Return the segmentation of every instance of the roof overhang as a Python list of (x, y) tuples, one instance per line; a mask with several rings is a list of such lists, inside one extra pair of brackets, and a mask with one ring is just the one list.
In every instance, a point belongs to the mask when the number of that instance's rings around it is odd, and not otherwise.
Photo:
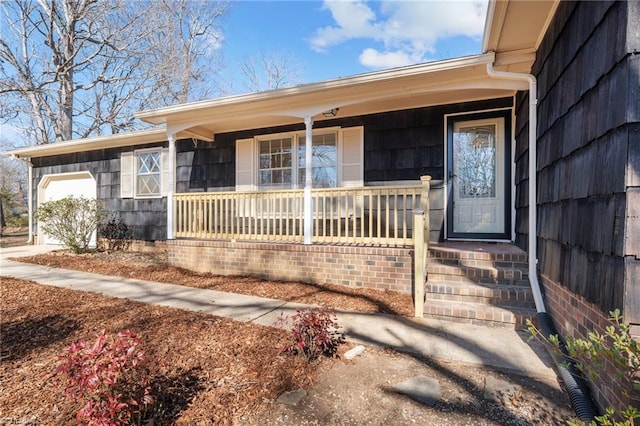
[(153, 124), (166, 126), (168, 133), (186, 131), (213, 138), (214, 134), (257, 128), (301, 123), (305, 117), (312, 117), (314, 121), (327, 120), (321, 113), (339, 107), (338, 117), (342, 118), (388, 111), (477, 100), (512, 95), (516, 90), (527, 89), (519, 82), (505, 82), (488, 78), (485, 65), (495, 60), (493, 52), (479, 55), (427, 63), (293, 87), (184, 104), (136, 113), (136, 117)]
[(483, 44), (484, 54), (408, 66), (287, 88), (201, 101), (139, 112), (134, 115), (145, 122), (165, 127), (155, 129), (58, 143), (14, 150), (4, 153), (16, 157), (37, 157), (136, 145), (164, 141), (172, 134), (177, 138), (190, 137), (213, 142), (214, 134), (302, 123), (307, 116), (316, 122), (333, 118), (323, 116), (323, 112), (338, 108), (338, 119), (390, 111), (512, 96), (517, 90), (528, 90), (527, 82), (489, 78), (486, 65), (492, 63), (496, 70), (529, 73), (535, 58), (536, 50), (540, 44), (557, 8), (559, 0), (489, 0)]
[(1, 154), (17, 158), (34, 158), (97, 150), (146, 144), (149, 143), (162, 142), (167, 140), (167, 131), (162, 127), (161, 129), (154, 129), (90, 138), (69, 141), (23, 148), (5, 152)]
[(496, 52), (495, 68), (499, 70), (529, 73), (535, 59), (535, 54), (545, 34), (559, 4), (559, 0), (521, 0), (517, 1), (499, 0), (491, 0), (488, 5), (482, 48), (484, 52)]

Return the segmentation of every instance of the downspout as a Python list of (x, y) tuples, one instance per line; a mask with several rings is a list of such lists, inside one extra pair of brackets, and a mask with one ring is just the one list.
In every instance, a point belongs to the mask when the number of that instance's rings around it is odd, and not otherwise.
[(28, 238), (26, 243), (33, 244), (34, 235), (33, 234), (33, 193), (32, 195), (33, 185), (32, 179), (33, 177), (33, 165), (30, 160), (24, 159), (14, 154), (13, 153), (12, 158), (23, 163), (27, 165), (28, 171), (28, 230)]
[[(537, 134), (537, 81), (533, 74), (501, 71), (494, 70), (493, 63), (488, 63), (486, 68), (488, 76), (495, 79), (525, 81), (529, 83), (529, 182), (528, 189), (529, 193), (528, 208), (528, 273), (537, 313), (537, 317), (541, 333), (547, 338), (552, 335), (558, 335), (551, 318), (546, 312), (537, 273), (537, 247), (536, 243), (537, 235)], [(589, 389), (585, 381), (580, 375), (574, 362), (570, 359), (562, 342), (562, 355), (549, 351), (555, 362), (557, 371), (564, 383), (573, 408), (580, 419), (587, 423), (593, 421), (597, 411), (589, 394)]]
[(536, 244), (537, 226), (537, 213), (536, 209), (537, 205), (536, 194), (537, 189), (536, 180), (537, 149), (536, 145), (537, 135), (537, 84), (535, 76), (526, 73), (522, 73), (498, 71), (493, 68), (493, 63), (487, 63), (487, 73), (489, 77), (497, 79), (524, 81), (528, 82), (529, 86), (529, 180), (528, 188), (529, 192), (528, 209), (529, 222), (528, 231), (528, 274), (534, 298), (536, 309), (538, 313), (546, 313), (546, 309), (544, 303), (537, 275), (537, 248)]

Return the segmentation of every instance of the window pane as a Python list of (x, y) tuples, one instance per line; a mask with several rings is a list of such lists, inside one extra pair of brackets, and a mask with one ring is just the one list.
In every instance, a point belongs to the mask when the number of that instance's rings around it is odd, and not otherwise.
[(137, 158), (136, 195), (141, 196), (149, 196), (160, 195), (161, 175), (160, 177), (161, 168), (160, 164), (161, 158), (161, 151), (149, 151), (145, 152), (136, 153)]
[(271, 184), (271, 171), (265, 170), (261, 170), (260, 173), (260, 185), (262, 186), (266, 186)]
[[(314, 135), (312, 141), (312, 153), (313, 187), (337, 187), (337, 152), (336, 133), (328, 133)], [(306, 158), (305, 137), (301, 137), (298, 149), (298, 164), (299, 172), (298, 174), (300, 186), (304, 186), (306, 173)]]
[(279, 139), (263, 140), (259, 142), (260, 147), (259, 176), (261, 187), (291, 187), (292, 149), (292, 138), (281, 138)]
[(260, 169), (265, 169), (270, 167), (271, 163), (270, 159), (270, 155), (266, 154), (261, 154), (260, 157)]

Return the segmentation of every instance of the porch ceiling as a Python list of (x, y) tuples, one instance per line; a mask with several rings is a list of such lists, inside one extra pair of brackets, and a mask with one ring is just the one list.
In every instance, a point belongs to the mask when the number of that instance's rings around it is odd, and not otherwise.
[(242, 130), (299, 123), (307, 116), (313, 117), (315, 121), (327, 120), (321, 113), (334, 108), (340, 108), (337, 117), (341, 118), (387, 111), (499, 97), (512, 95), (516, 90), (526, 89), (523, 83), (499, 81), (487, 77), (485, 64), (493, 62), (495, 57), (493, 53), (486, 54), (399, 68), (289, 88), (191, 103), (137, 113), (136, 117), (153, 124), (165, 124), (168, 133), (189, 132), (206, 140), (212, 140), (214, 134)]

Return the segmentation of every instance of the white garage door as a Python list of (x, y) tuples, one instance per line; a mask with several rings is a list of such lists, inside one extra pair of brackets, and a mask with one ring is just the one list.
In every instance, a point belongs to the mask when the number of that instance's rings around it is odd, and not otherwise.
[[(96, 186), (96, 182), (92, 175), (88, 172), (80, 172), (76, 173), (68, 173), (43, 176), (38, 187), (38, 198), (39, 204), (45, 202), (58, 200), (69, 196), (89, 198), (95, 199), (97, 194)], [(39, 242), (42, 244), (49, 244), (60, 245), (60, 242), (52, 237), (39, 231)], [(91, 245), (95, 245), (95, 234), (92, 239)]]

